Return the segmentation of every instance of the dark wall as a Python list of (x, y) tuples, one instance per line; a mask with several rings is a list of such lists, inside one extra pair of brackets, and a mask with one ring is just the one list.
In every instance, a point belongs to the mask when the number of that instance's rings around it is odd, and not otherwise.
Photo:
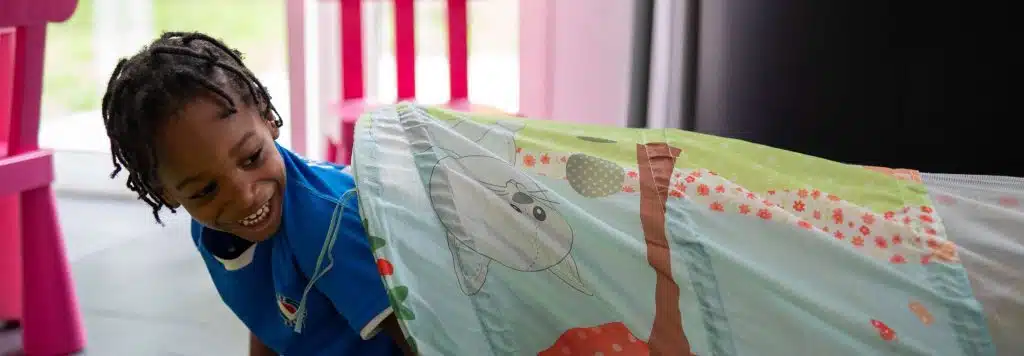
[(648, 115), (649, 84), (650, 72), (652, 27), (653, 23), (653, 0), (632, 0), (634, 4), (634, 16), (633, 20), (634, 28), (632, 41), (633, 45), (629, 105), (627, 111), (627, 127), (641, 128), (646, 126), (646, 119)]
[(922, 2), (869, 0), (714, 0), (701, 2), (696, 121), (696, 131), (733, 137), (850, 163), (912, 168), (930, 172), (980, 173), (1024, 176), (1024, 159), (1020, 158), (1024, 137), (1015, 126), (1022, 118), (1019, 67), (1023, 64), (1013, 52), (1024, 40), (1010, 32), (1009, 10), (992, 6)]

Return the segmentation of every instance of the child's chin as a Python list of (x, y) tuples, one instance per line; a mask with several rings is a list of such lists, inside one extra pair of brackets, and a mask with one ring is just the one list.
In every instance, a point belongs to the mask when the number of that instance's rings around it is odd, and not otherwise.
[(276, 232), (280, 224), (276, 221), (273, 221), (266, 225), (252, 229), (248, 228), (239, 229), (242, 231), (238, 231), (234, 234), (250, 242), (262, 242), (271, 238)]

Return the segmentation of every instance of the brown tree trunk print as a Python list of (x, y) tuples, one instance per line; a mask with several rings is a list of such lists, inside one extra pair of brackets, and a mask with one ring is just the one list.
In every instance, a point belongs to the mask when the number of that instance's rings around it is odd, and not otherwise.
[(666, 202), (670, 180), (676, 158), (682, 151), (665, 143), (637, 144), (637, 158), (639, 169), (640, 193), (640, 208), (641, 222), (646, 242), (648, 261), (656, 273), (655, 302), (655, 315), (650, 338), (648, 342), (652, 355), (690, 355), (690, 346), (683, 329), (681, 312), (679, 306), (680, 295), (679, 287), (672, 277), (670, 248), (666, 228)]

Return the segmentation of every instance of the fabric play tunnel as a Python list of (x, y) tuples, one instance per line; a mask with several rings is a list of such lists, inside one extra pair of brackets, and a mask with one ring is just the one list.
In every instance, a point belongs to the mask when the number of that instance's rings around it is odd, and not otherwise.
[(467, 114), (401, 103), (365, 115), (357, 124), (353, 163), (362, 215), (394, 309), (410, 341), (424, 355), (862, 355), (866, 354), (973, 355), (1011, 354), (1024, 348), (1013, 336), (1024, 332), (1024, 303), (1020, 298), (1024, 244), (1014, 231), (1024, 231), (1024, 218), (1017, 199), (1024, 198), (1024, 185), (1015, 179), (921, 174), (913, 170), (849, 165), (741, 141), (681, 131), (613, 128), (495, 115)]

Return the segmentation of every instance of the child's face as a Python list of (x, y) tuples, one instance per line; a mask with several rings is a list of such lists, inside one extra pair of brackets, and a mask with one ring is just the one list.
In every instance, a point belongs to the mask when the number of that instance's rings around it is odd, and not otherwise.
[(167, 121), (157, 138), (160, 163), (157, 173), (167, 202), (180, 204), (196, 220), (208, 227), (229, 233), (250, 241), (258, 242), (268, 239), (280, 227), (282, 198), (285, 184), (285, 171), (282, 159), (274, 144), (280, 131), (269, 121), (263, 118), (255, 107), (245, 104), (235, 96), (234, 102), (239, 104), (237, 113), (223, 118), (226, 108), (213, 97), (201, 96), (183, 108), (179, 116)]

